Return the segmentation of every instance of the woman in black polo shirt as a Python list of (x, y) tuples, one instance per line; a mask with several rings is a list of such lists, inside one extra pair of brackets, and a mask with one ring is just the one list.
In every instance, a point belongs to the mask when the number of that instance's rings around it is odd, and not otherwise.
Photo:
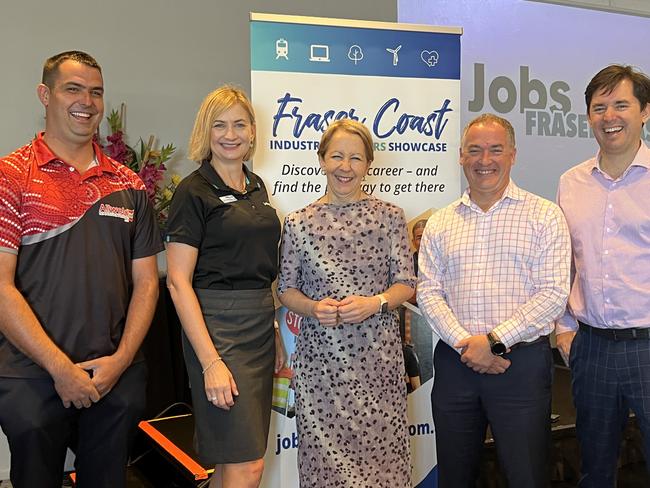
[(223, 488), (257, 487), (261, 478), (270, 420), (273, 370), (279, 370), (283, 362), (281, 345), (275, 349), (279, 336), (274, 330), (274, 306), (270, 287), (277, 274), (278, 248), (280, 225), (276, 212), (269, 204), (267, 192), (261, 179), (245, 167), (244, 162), (252, 157), (255, 147), (255, 121), (253, 109), (243, 91), (225, 85), (208, 95), (199, 109), (189, 145), (189, 157), (200, 163), (200, 167), (183, 180), (176, 191), (171, 205), (167, 234), (168, 286), (183, 328), (183, 348), (191, 385), (196, 426), (195, 443), (201, 462), (208, 466), (216, 465), (212, 486), (221, 478)]

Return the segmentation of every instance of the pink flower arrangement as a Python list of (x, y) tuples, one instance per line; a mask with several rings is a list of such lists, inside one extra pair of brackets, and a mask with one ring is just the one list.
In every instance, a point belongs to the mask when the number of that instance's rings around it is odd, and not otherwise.
[(168, 215), (168, 209), (174, 192), (181, 178), (177, 174), (172, 175), (169, 183), (164, 183), (166, 168), (165, 163), (170, 160), (176, 150), (173, 144), (164, 145), (158, 150), (154, 149), (155, 137), (151, 135), (146, 145), (140, 138), (138, 152), (128, 145), (125, 140), (124, 125), (126, 106), (122, 102), (120, 112), (113, 110), (107, 118), (111, 133), (106, 137), (107, 143), (102, 146), (107, 155), (128, 167), (139, 175), (145, 186), (147, 195), (152, 203), (160, 228), (164, 228)]
[(106, 137), (107, 138), (108, 144), (104, 146), (106, 153), (112, 158), (123, 164), (127, 165), (132, 163), (132, 150), (125, 144), (123, 132), (119, 130)]

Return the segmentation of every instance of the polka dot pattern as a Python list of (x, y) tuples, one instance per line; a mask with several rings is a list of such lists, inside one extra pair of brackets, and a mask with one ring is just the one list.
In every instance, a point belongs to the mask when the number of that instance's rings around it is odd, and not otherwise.
[[(299, 442), (298, 455), (301, 487), (317, 488), (342, 487), (358, 488), (409, 487), (411, 467), (406, 414), (406, 388), (403, 379), (404, 366), (396, 312), (373, 315), (361, 323), (324, 327), (314, 318), (304, 318), (297, 343), (294, 381)], [(314, 300), (330, 297), (340, 300), (351, 294), (369, 296), (381, 293), (395, 283), (415, 285), (405, 219), (401, 208), (371, 197), (360, 201), (344, 205), (314, 203), (286, 217), (284, 230), (279, 291), (295, 288)]]

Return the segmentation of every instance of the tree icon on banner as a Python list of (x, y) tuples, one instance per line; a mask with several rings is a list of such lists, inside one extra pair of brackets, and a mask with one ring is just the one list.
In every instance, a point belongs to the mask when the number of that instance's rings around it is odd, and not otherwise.
[(349, 48), (348, 57), (349, 59), (353, 61), (355, 65), (360, 61), (362, 60), (364, 56), (361, 47), (357, 45), (353, 45)]

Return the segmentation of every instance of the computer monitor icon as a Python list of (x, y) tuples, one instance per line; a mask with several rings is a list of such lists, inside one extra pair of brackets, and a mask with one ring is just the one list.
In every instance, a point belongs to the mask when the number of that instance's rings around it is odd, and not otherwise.
[(329, 53), (329, 45), (316, 45), (314, 44), (310, 46), (310, 56), (309, 60), (315, 62), (330, 62)]

